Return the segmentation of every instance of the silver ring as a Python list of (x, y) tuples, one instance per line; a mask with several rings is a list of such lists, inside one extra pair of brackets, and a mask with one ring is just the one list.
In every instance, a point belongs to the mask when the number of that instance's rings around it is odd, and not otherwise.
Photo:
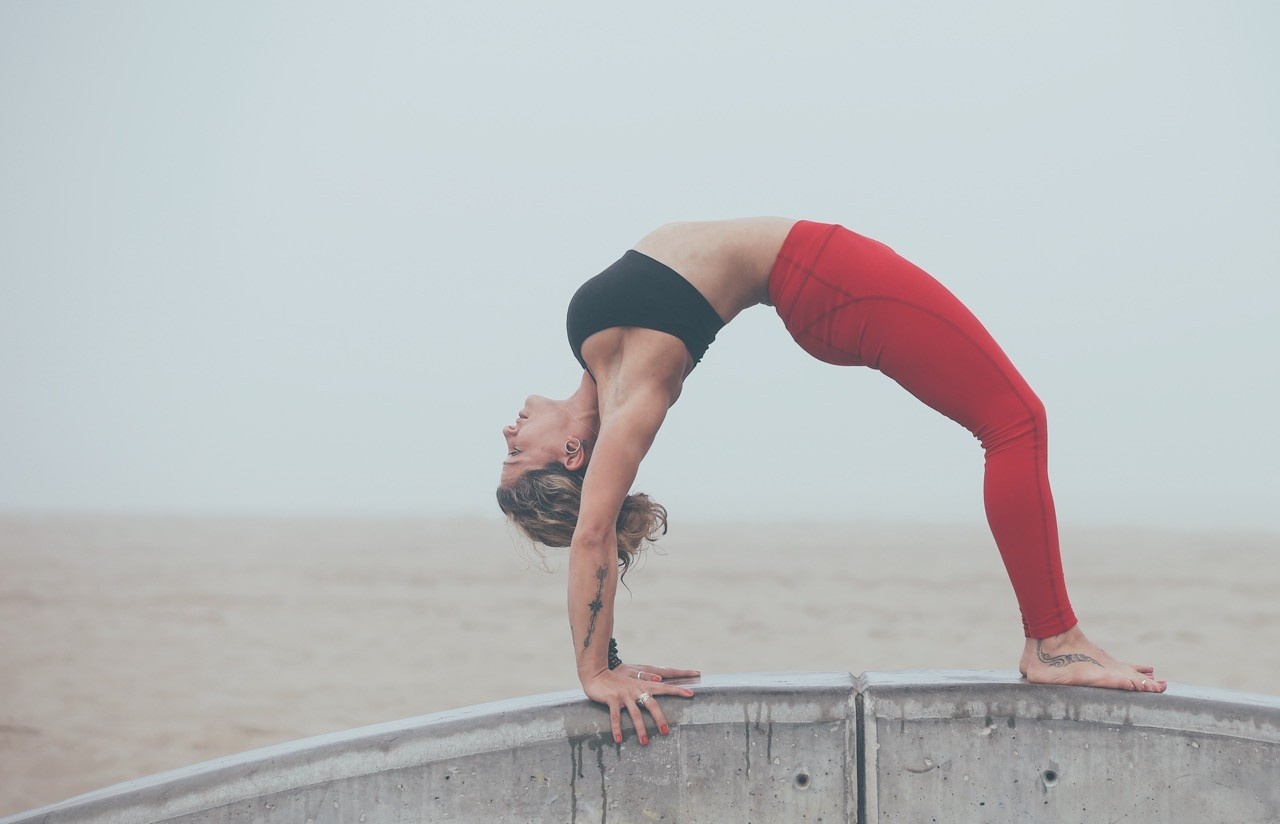
[(638, 680), (642, 680), (643, 671), (637, 671), (635, 675), (636, 679)]
[(1150, 684), (1151, 683), (1147, 680), (1145, 678), (1142, 682), (1143, 686), (1149, 686)]
[(646, 703), (652, 696), (648, 692), (642, 694), (636, 699), (637, 706), (644, 707)]

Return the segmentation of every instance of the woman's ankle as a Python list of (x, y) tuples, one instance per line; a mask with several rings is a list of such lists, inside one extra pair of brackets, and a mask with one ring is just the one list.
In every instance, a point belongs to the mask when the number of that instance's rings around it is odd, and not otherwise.
[(1044, 649), (1052, 651), (1062, 648), (1067, 648), (1089, 643), (1077, 623), (1061, 633), (1039, 638), (1027, 638), (1028, 644), (1037, 649)]

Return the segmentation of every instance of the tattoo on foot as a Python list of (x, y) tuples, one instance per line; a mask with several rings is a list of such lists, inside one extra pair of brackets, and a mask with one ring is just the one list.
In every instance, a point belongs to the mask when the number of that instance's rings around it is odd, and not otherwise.
[(1052, 656), (1043, 651), (1042, 640), (1038, 639), (1036, 646), (1037, 656), (1039, 661), (1053, 668), (1061, 668), (1073, 663), (1091, 663), (1100, 666), (1104, 666), (1091, 657), (1083, 654), (1073, 653)]
[(607, 565), (601, 565), (596, 572), (597, 583), (596, 598), (588, 605), (591, 612), (591, 617), (583, 645), (584, 650), (589, 648), (594, 631), (597, 617), (603, 606), (602, 594), (607, 573)]

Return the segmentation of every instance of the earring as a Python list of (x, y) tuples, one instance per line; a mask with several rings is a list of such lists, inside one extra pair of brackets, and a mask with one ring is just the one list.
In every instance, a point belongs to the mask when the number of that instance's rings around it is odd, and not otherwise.
[(581, 449), (580, 445), (575, 445), (572, 443), (566, 443), (566, 450), (567, 454), (572, 455), (577, 454)]

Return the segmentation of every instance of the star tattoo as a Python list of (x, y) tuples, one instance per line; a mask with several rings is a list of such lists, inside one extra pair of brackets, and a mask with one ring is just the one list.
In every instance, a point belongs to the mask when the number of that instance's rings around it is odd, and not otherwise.
[(591, 612), (591, 617), (583, 645), (584, 650), (590, 647), (591, 642), (599, 612), (603, 609), (604, 604), (602, 598), (603, 590), (608, 571), (607, 565), (601, 565), (596, 571), (597, 587), (595, 599), (588, 605)]

